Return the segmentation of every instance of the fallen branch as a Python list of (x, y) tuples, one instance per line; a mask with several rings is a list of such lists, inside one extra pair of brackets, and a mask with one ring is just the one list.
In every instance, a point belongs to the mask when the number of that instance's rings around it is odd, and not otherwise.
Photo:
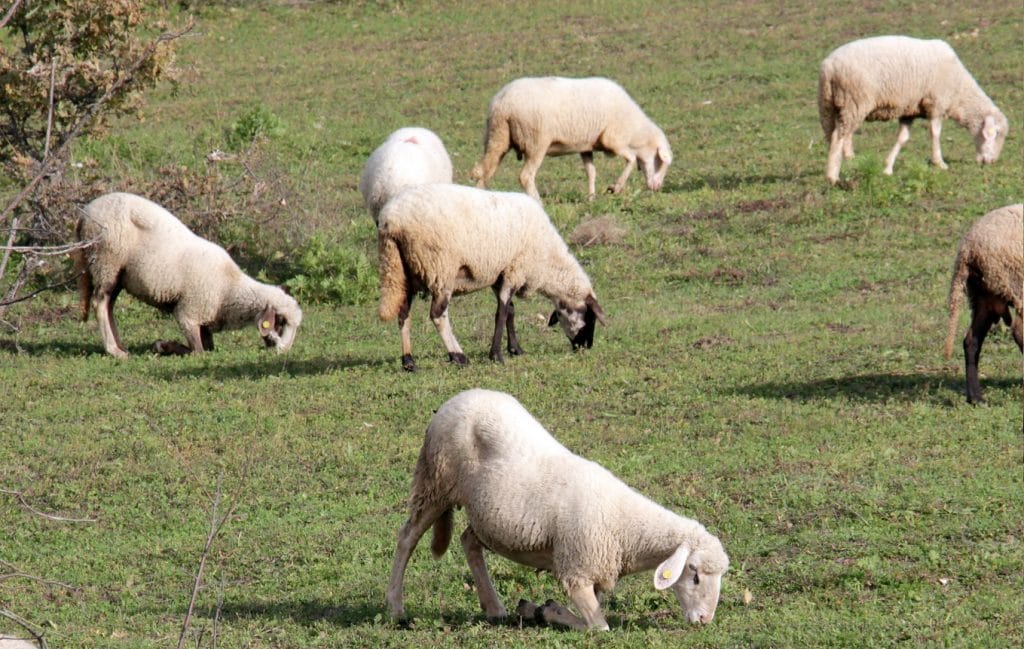
[(87, 523), (96, 522), (96, 519), (88, 518), (76, 518), (60, 516), (55, 514), (50, 514), (41, 511), (33, 507), (25, 498), (21, 491), (0, 488), (0, 494), (10, 495), (16, 498), (21, 506), (26, 510), (45, 519), (63, 522)]
[(78, 587), (62, 582), (48, 579), (27, 573), (21, 570), (16, 566), (7, 561), (0, 559), (0, 566), (9, 571), (0, 575), (0, 581), (4, 581), (11, 579), (19, 578), (37, 582), (47, 585), (58, 586), (73, 591), (79, 590)]
[(31, 623), (12, 612), (6, 609), (0, 609), (0, 616), (4, 617), (16, 623), (28, 632), (39, 645), (40, 649), (48, 649), (48, 645), (42, 633), (36, 631)]
[(15, 0), (12, 5), (2, 19), (0, 19), (0, 29), (7, 25), (10, 20), (18, 9), (20, 4), (21, 4), (22, 0)]

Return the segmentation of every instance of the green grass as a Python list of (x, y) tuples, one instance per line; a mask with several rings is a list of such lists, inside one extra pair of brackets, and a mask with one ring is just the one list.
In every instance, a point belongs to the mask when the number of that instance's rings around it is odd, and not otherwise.
[[(400, 372), (398, 331), (377, 321), (375, 305), (310, 304), (294, 350), (280, 357), (261, 350), (254, 330), (218, 334), (216, 352), (197, 358), (152, 358), (145, 351), (155, 338), (180, 337), (173, 321), (125, 296), (117, 311), (129, 360), (104, 356), (94, 324), (75, 322), (73, 293), (50, 295), (7, 314), (21, 330), (0, 332), (0, 488), (21, 490), (39, 510), (96, 519), (90, 523), (58, 523), (27, 514), (12, 497), (0, 497), (0, 560), (72, 588), (15, 578), (0, 580), (0, 605), (42, 625), (53, 647), (175, 647), (218, 485), (237, 511), (215, 542), (193, 623), (192, 645), (230, 647), (443, 646), (1014, 646), (1024, 642), (1024, 531), (1021, 357), (1004, 327), (987, 340), (981, 364), (986, 407), (965, 405), (961, 359), (942, 359), (946, 293), (957, 241), (970, 222), (990, 209), (1019, 200), (1024, 96), (1019, 49), (1024, 10), (1001, 3), (875, 3), (862, 7), (817, 3), (649, 3), (623, 0), (587, 3), (260, 3), (256, 9), (207, 8), (179, 53), (183, 84), (154, 92), (143, 121), (124, 121), (109, 138), (77, 148), (116, 177), (146, 178), (167, 164), (202, 168), (211, 149), (227, 149), (240, 118), (257, 115), (271, 125), (267, 150), (287, 176), (296, 238), (316, 233), (375, 260), (373, 234), (355, 185), (366, 156), (394, 129), (415, 123), (443, 137), (462, 183), (478, 154), (487, 100), (506, 81), (525, 74), (604, 75), (619, 80), (668, 134), (676, 157), (662, 192), (652, 195), (635, 176), (624, 194), (585, 201), (585, 177), (578, 158), (548, 159), (537, 182), (552, 220), (565, 235), (586, 219), (606, 215), (627, 232), (620, 244), (577, 249), (609, 317), (590, 352), (572, 354), (562, 333), (544, 326), (551, 306), (538, 296), (518, 304), (525, 355), (498, 366), (487, 361), (494, 302), (488, 291), (454, 301), (452, 322), (472, 364), (461, 371), (448, 364), (423, 302), (414, 304), (417, 374)], [(722, 539), (732, 559), (715, 622), (703, 630), (687, 626), (672, 598), (649, 587), (649, 574), (625, 578), (604, 604), (613, 630), (596, 634), (486, 624), (458, 544), (437, 563), (420, 547), (410, 563), (405, 594), (411, 629), (389, 623), (382, 598), (419, 444), (432, 412), (458, 391), (478, 385), (513, 393), (563, 444), (604, 465), (656, 501), (703, 522)], [(896, 124), (865, 124), (855, 142), (859, 156), (842, 168), (853, 189), (828, 189), (815, 101), (817, 62), (842, 42), (881, 32), (947, 38), (1014, 128), (998, 164), (978, 168), (969, 133), (949, 122), (942, 138), (949, 171), (929, 168), (926, 131), (918, 124), (890, 179), (879, 172)], [(490, 570), (504, 600), (564, 598), (554, 580), (492, 555)], [(511, 156), (500, 168), (493, 187), (516, 191), (519, 165)], [(597, 158), (599, 182), (611, 183), (622, 164)]]

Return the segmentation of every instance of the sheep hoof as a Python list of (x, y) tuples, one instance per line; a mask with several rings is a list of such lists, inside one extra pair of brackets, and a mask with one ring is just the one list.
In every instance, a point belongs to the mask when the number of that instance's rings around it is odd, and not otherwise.
[(549, 625), (553, 625), (558, 624), (573, 627), (576, 621), (575, 616), (570, 611), (553, 600), (549, 599), (538, 609), (537, 614), (538, 619)]
[(503, 355), (499, 352), (492, 352), (489, 356), (490, 360), (497, 363), (504, 363)]
[(468, 359), (465, 354), (460, 352), (461, 353), (449, 353), (449, 361), (461, 367), (466, 367), (469, 363)]
[(412, 354), (404, 354), (401, 359), (402, 369), (408, 372), (414, 372), (416, 369), (415, 363)]
[(510, 355), (515, 356), (523, 355), (524, 351), (520, 347), (516, 346), (517, 347), (509, 347), (508, 352)]
[(516, 608), (516, 613), (522, 620), (533, 621), (537, 619), (537, 611), (541, 608), (536, 604), (524, 599), (520, 599)]
[(151, 348), (152, 353), (163, 356), (174, 355), (186, 355), (190, 354), (192, 350), (187, 346), (181, 344), (175, 341), (169, 341), (159, 340), (154, 342)]

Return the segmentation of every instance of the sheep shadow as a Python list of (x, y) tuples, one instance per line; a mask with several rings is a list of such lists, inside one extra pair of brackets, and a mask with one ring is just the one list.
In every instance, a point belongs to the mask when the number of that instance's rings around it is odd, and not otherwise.
[[(861, 375), (805, 381), (755, 383), (731, 389), (732, 394), (763, 398), (808, 402), (844, 397), (851, 400), (869, 402), (903, 401), (926, 402), (944, 405), (960, 403), (964, 397), (964, 385), (962, 377), (950, 375), (873, 373)], [(983, 381), (983, 388), (998, 389), (1009, 389), (1020, 385), (1020, 380), (1009, 378), (991, 378)]]
[(663, 191), (672, 192), (693, 192), (708, 188), (716, 190), (730, 190), (757, 185), (772, 185), (789, 182), (816, 175), (812, 170), (798, 173), (780, 174), (758, 174), (745, 176), (737, 174), (725, 174), (714, 176), (704, 176), (691, 178), (683, 182), (672, 182), (666, 181)]
[(212, 357), (217, 352), (210, 352), (210, 361), (199, 365), (192, 363), (186, 365), (177, 361), (193, 357), (167, 358), (161, 361), (167, 361), (153, 372), (156, 377), (171, 382), (186, 378), (212, 378), (220, 381), (246, 379), (253, 380), (271, 376), (287, 376), (292, 378), (328, 374), (332, 372), (358, 367), (368, 368), (397, 365), (396, 360), (389, 358), (352, 358), (324, 357), (301, 359), (296, 360), (276, 357), (260, 360), (217, 363)]

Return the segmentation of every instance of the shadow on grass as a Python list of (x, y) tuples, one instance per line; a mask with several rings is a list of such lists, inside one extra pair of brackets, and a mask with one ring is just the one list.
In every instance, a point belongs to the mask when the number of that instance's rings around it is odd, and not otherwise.
[(680, 183), (666, 183), (664, 190), (670, 192), (691, 192), (707, 188), (718, 190), (729, 190), (756, 185), (770, 185), (789, 182), (814, 175), (816, 172), (806, 171), (798, 174), (769, 174), (744, 176), (737, 174), (726, 174), (715, 176), (706, 176), (693, 178)]
[[(800, 382), (773, 382), (753, 384), (734, 389), (731, 393), (755, 397), (801, 401), (813, 401), (844, 397), (851, 400), (881, 402), (892, 400), (911, 401), (923, 401), (946, 404), (963, 400), (964, 386), (962, 377), (925, 374), (908, 375), (880, 373)], [(1010, 389), (1020, 385), (1019, 379), (1005, 378), (994, 378), (982, 382), (983, 389)]]
[(183, 359), (173, 358), (160, 359), (167, 362), (154, 370), (154, 376), (165, 380), (173, 381), (186, 377), (202, 377), (220, 380), (257, 379), (269, 376), (278, 376), (282, 375), (294, 377), (320, 375), (340, 370), (356, 367), (377, 367), (392, 366), (399, 372), (398, 362), (393, 359), (379, 359), (332, 357), (323, 357), (293, 360), (273, 354), (264, 360), (239, 361), (218, 363), (211, 358), (216, 352), (210, 352), (211, 357), (209, 362), (198, 365), (190, 363), (187, 365), (175, 363)]

